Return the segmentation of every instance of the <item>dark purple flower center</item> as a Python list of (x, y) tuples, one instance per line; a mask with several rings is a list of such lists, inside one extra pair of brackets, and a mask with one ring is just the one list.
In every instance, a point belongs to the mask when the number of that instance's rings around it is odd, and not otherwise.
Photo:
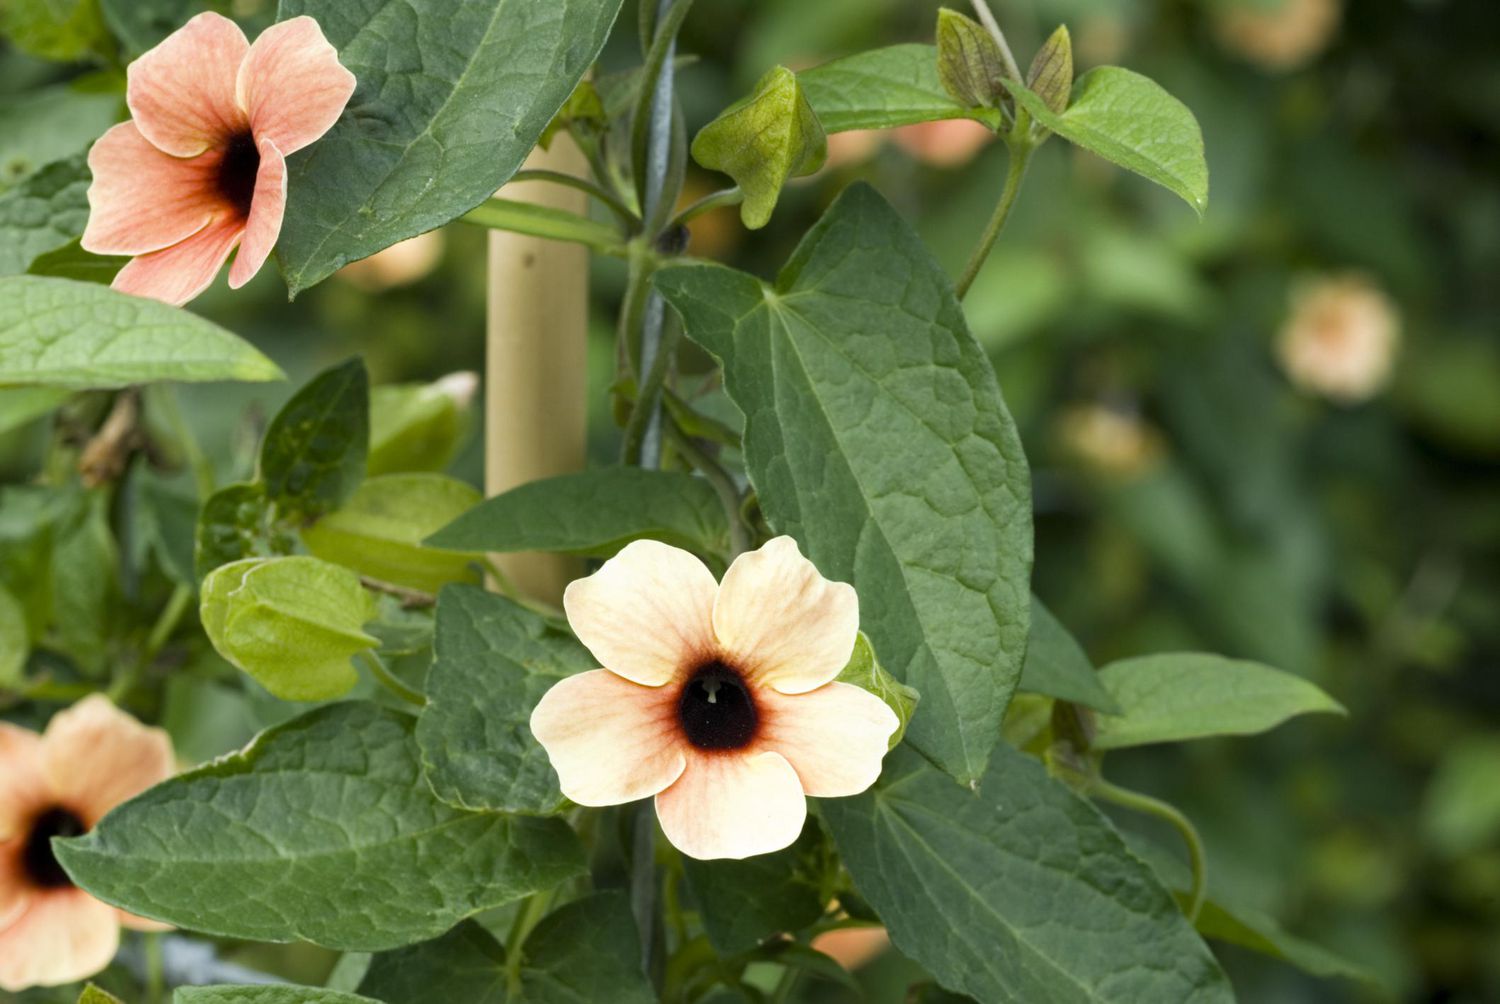
[(699, 667), (683, 687), (679, 702), (679, 720), (689, 742), (703, 750), (736, 750), (748, 745), (756, 734), (759, 716), (755, 703), (740, 672), (718, 661), (712, 661)]
[(220, 193), (244, 218), (248, 218), (254, 194), (261, 157), (252, 133), (244, 132), (235, 135), (229, 141), (219, 168), (217, 182)]
[(47, 809), (33, 819), (22, 853), (22, 866), (31, 883), (43, 888), (58, 888), (72, 886), (72, 881), (55, 857), (51, 843), (53, 837), (67, 838), (82, 835), (87, 828), (79, 817), (68, 809), (59, 806)]

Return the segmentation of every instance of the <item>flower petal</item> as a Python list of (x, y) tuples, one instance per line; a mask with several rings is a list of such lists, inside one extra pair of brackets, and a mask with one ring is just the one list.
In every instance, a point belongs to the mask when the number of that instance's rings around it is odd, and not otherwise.
[(90, 253), (135, 255), (159, 250), (183, 240), (207, 226), (222, 201), (212, 183), (218, 160), (213, 155), (182, 159), (165, 154), (146, 140), (132, 121), (113, 126), (89, 149), (88, 162), (93, 178), (87, 193), (91, 209), (81, 244)]
[(0, 988), (14, 993), (33, 986), (54, 986), (82, 980), (104, 969), (115, 955), (120, 940), (117, 911), (79, 889), (67, 888), (34, 895), (27, 910), (0, 934)]
[(271, 26), (256, 39), (238, 72), (236, 91), (239, 105), (247, 111), (255, 138), (272, 140), (286, 156), (317, 140), (333, 125), (349, 101), (357, 82), (354, 74), (340, 64), (335, 48), (328, 42), (316, 20), (304, 15)]
[(845, 797), (863, 792), (878, 778), (889, 741), (899, 725), (899, 719), (887, 704), (871, 693), (851, 684), (833, 682), (804, 694), (789, 697), (768, 689), (758, 697), (766, 706), (765, 725), (761, 745), (786, 757), (795, 769), (806, 794), (817, 797)]
[(53, 798), (48, 783), (44, 766), (42, 737), (29, 730), (0, 722), (0, 844), (21, 836), (36, 812), (47, 805)]
[(698, 859), (743, 858), (779, 850), (794, 842), (802, 830), (806, 815), (806, 800), (795, 770), (784, 757), (774, 751), (755, 754), (707, 754), (692, 756), (681, 778), (656, 797), (656, 809), (662, 829), (670, 842), (683, 853)]
[(59, 801), (77, 813), (91, 829), (108, 810), (172, 775), (176, 771), (170, 739), (163, 730), (145, 726), (100, 694), (90, 696), (52, 718), (43, 737), (43, 753), (47, 773)]
[(113, 288), (130, 294), (157, 299), (176, 306), (187, 303), (209, 286), (244, 233), (244, 223), (229, 217), (219, 217), (207, 227), (183, 241), (164, 249), (134, 258), (116, 276), (112, 283)]
[(801, 554), (793, 538), (782, 536), (736, 558), (724, 577), (713, 610), (713, 625), (726, 658), (759, 682), (785, 694), (797, 694), (815, 689), (833, 680), (849, 661), (859, 627), (858, 598), (852, 586), (823, 578), (814, 565)]
[(173, 925), (168, 924), (135, 915), (123, 910), (116, 910), (118, 921), (124, 927), (137, 931), (161, 933), (177, 930)]
[(712, 614), (717, 585), (711, 572), (691, 553), (650, 539), (631, 542), (590, 577), (574, 581), (565, 590), (564, 605), (572, 630), (605, 668), (641, 685), (660, 686), (714, 653)]
[(675, 695), (666, 689), (642, 687), (602, 668), (565, 678), (553, 686), (536, 706), (529, 721), (533, 733), (546, 750), (566, 796), (581, 805), (598, 806), (622, 804), (659, 793), (679, 778), (687, 762), (674, 724)]
[(127, 102), (135, 123), (147, 140), (162, 151), (180, 157), (191, 157), (248, 128), (248, 118), (236, 101), (236, 78), (250, 45), (235, 22), (212, 12), (201, 13), (127, 67)]
[(258, 140), (260, 160), (250, 211), (242, 242), (229, 272), (229, 286), (236, 289), (242, 287), (258, 272), (273, 249), (281, 228), (286, 201), (286, 164), (281, 152), (271, 140)]
[(35, 887), (23, 870), (22, 858), (23, 838), (18, 837), (7, 841), (0, 841), (0, 932), (4, 931), (23, 915), (36, 891)]

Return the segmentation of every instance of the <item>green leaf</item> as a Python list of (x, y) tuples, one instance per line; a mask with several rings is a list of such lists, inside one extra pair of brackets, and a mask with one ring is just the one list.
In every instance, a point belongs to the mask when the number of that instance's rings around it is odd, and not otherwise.
[(262, 482), (232, 484), (218, 490), (206, 500), (198, 516), (196, 529), (195, 568), (200, 579), (223, 565), (246, 558), (267, 557), (291, 553), (294, 541), (275, 524), (273, 511)]
[(780, 65), (765, 73), (750, 95), (727, 108), (695, 136), (690, 153), (701, 166), (731, 175), (744, 194), (741, 209), (742, 222), (749, 229), (762, 228), (769, 220), (781, 190), (789, 178), (811, 174), (820, 169), (827, 157), (827, 137), (805, 96), (796, 74)]
[(427, 700), (416, 729), (428, 782), (441, 799), (462, 808), (541, 814), (556, 812), (564, 803), (554, 769), (529, 729), (530, 714), (543, 694), (563, 677), (597, 668), (597, 661), (571, 634), (553, 627), (541, 616), (505, 598), (473, 587), (451, 586), (442, 591), (438, 602), (434, 660), (426, 684)]
[(478, 384), (477, 374), (459, 372), (429, 384), (402, 384), (378, 386), (371, 389), (369, 449), (366, 473), (372, 476), (390, 473), (446, 470), (469, 432), (471, 403)]
[(857, 636), (852, 655), (848, 663), (838, 676), (837, 681), (858, 686), (880, 698), (898, 717), (899, 727), (889, 740), (888, 749), (894, 749), (904, 738), (907, 728), (920, 700), (920, 692), (899, 682), (880, 665), (867, 635), (862, 630)]
[(1002, 82), (1006, 75), (1004, 58), (998, 44), (983, 25), (951, 9), (939, 8), (936, 32), (937, 46), (937, 69), (940, 82), (945, 91), (962, 106), (996, 108), (1005, 92)]
[(965, 781), (981, 775), (1021, 668), (1027, 630), (1032, 542), (1029, 475), (1021, 445), (986, 356), (970, 335), (948, 277), (910, 228), (875, 191), (858, 184), (845, 191), (802, 243), (772, 288), (738, 271), (711, 265), (676, 266), (658, 273), (657, 286), (682, 317), (687, 334), (723, 362), (727, 392), (746, 416), (745, 456), (750, 478), (770, 525), (795, 537), (824, 574), (857, 587), (863, 625), (887, 669), (923, 695), (907, 741)]
[(1063, 114), (1067, 109), (1074, 78), (1071, 38), (1066, 25), (1060, 25), (1037, 52), (1027, 74), (1026, 87), (1036, 94), (1051, 111), (1059, 115)]
[(76, 238), (70, 242), (36, 256), (26, 269), (27, 274), (53, 277), (109, 285), (118, 273), (130, 260), (128, 256), (96, 255), (83, 250), (80, 241)]
[(819, 804), (859, 892), (879, 912), (897, 948), (928, 970), (944, 986), (990, 1004), (1101, 1004), (1169, 1001), (1179, 1004), (1233, 1001), (1228, 981), (1167, 892), (1096, 809), (1050, 778), (1039, 763), (1001, 744), (976, 791), (952, 782), (904, 747), (888, 755), (882, 780), (872, 790), (854, 798), (825, 800)]
[(83, 989), (76, 1004), (124, 1004), (119, 998), (90, 982)]
[[(30, 91), (17, 97), (0, 98), (0, 193), (19, 184), (53, 163), (77, 156), (80, 163), (89, 144), (113, 124), (123, 107), (118, 93), (96, 93), (71, 85), (60, 85)], [(81, 233), (83, 222), (77, 211), (78, 201), (69, 201), (70, 211), (65, 218), (70, 228), (76, 220), (78, 229), (73, 233)]]
[(203, 6), (202, 0), (100, 0), (100, 5), (105, 21), (128, 52), (138, 56), (153, 47), (186, 22), (198, 8)]
[(368, 378), (363, 361), (356, 357), (322, 372), (299, 390), (270, 422), (260, 450), (259, 474), (270, 500), (276, 504), (279, 515), (310, 520), (336, 508), (349, 498), (364, 477), (368, 450), (370, 408)]
[(467, 917), (585, 874), (581, 845), (564, 822), (462, 812), (436, 800), (421, 779), (410, 717), (363, 701), (325, 706), (262, 734), (245, 750), (165, 782), (117, 808), (84, 837), (56, 843), (58, 857), (74, 880), (92, 894), (133, 913), (215, 936), (274, 942), (301, 940), (344, 951), (381, 951), (436, 936)]
[(7, 433), (51, 412), (72, 396), (72, 391), (46, 387), (21, 387), (17, 388), (0, 388), (0, 434)]
[(41, 58), (65, 62), (79, 60), (92, 53), (108, 51), (108, 36), (99, 13), (99, 0), (7, 0), (0, 8), (0, 32), (22, 51)]
[(1031, 598), (1030, 633), (1026, 656), (1018, 689), (1085, 705), (1104, 712), (1119, 712), (1120, 706), (1101, 682), (1092, 664), (1076, 640), (1056, 619), (1034, 594)]
[(194, 987), (180, 987), (174, 991), (173, 1004), (381, 1004), (381, 1002), (359, 995), (317, 988), (283, 985), (225, 985)]
[(1061, 114), (1056, 113), (1041, 96), (1012, 81), (1005, 81), (1018, 102), (1043, 126), (1077, 145), (1169, 189), (1189, 203), (1201, 217), (1208, 204), (1208, 171), (1199, 124), (1187, 107), (1149, 78), (1123, 68), (1107, 66), (1094, 68), (1077, 81), (1070, 106)]
[(1345, 713), (1341, 705), (1307, 680), (1261, 664), (1202, 653), (1167, 653), (1122, 660), (1101, 668), (1099, 678), (1122, 709), (1120, 714), (1098, 715), (1093, 747), (1102, 750), (1225, 735), (1247, 735), (1266, 731), (1297, 715), (1320, 712)]
[(448, 582), (477, 582), (479, 577), (473, 566), (475, 554), (423, 546), (422, 539), (475, 506), (483, 498), (478, 490), (465, 483), (438, 473), (387, 474), (363, 482), (345, 504), (302, 531), (302, 541), (313, 555), (345, 566), (374, 579), (435, 593)]
[(797, 931), (817, 921), (825, 910), (820, 883), (823, 862), (820, 829), (811, 820), (795, 843), (779, 851), (740, 860), (701, 860), (682, 856), (685, 877), (705, 931), (717, 952), (727, 956), (749, 951), (775, 935)]
[(613, 227), (566, 210), (496, 197), (488, 199), (462, 217), (465, 222), (492, 229), (499, 229), (544, 238), (584, 244), (606, 254), (623, 255), (626, 251), (622, 235)]
[(8, 589), (0, 584), (0, 690), (16, 687), (20, 683), (30, 649), (29, 631), (24, 608)]
[(945, 89), (938, 72), (938, 55), (934, 45), (903, 44), (852, 55), (798, 74), (805, 96), (825, 130), (830, 133), (862, 129), (885, 128), (930, 121), (970, 117), (996, 129), (1001, 123), (999, 111), (990, 108), (968, 107), (954, 100)]
[(504, 948), (480, 925), (466, 922), (435, 941), (375, 956), (359, 988), (388, 1004), (427, 1004), (435, 1000), (482, 1004), (578, 1004), (607, 1001), (611, 1004), (650, 1004), (658, 999), (643, 972), (637, 928), (626, 896), (618, 892), (601, 892), (567, 904), (545, 917), (526, 937), (512, 982)]
[(437, 546), (494, 552), (546, 551), (607, 558), (635, 539), (652, 538), (702, 554), (723, 555), (728, 549), (728, 525), (723, 505), (706, 481), (690, 474), (628, 467), (607, 467), (530, 482), (485, 501), (433, 535), (428, 542)]
[(89, 209), (86, 194), (91, 178), (83, 156), (52, 163), (14, 187), (0, 194), (0, 275), (24, 274), (39, 256), (64, 246), (81, 233), (86, 223)]
[(1443, 857), (1455, 857), (1493, 846), (1500, 833), (1500, 786), (1495, 783), (1500, 774), (1500, 739), (1492, 735), (1475, 735), (1456, 741), (1444, 752), (1426, 789), (1421, 816), (1422, 830), (1431, 846)]
[(73, 519), (59, 523), (52, 552), (52, 627), (45, 641), (48, 646), (62, 651), (91, 672), (102, 672), (107, 661), (119, 587), (119, 552), (109, 521), (109, 497), (101, 490), (82, 496), (83, 505)]
[(266, 381), (284, 378), (280, 370), (254, 347), (226, 330), (188, 312), (151, 300), (127, 295), (93, 284), (39, 276), (0, 277), (0, 384), (40, 384), (76, 388), (110, 388), (155, 381)]
[(451, 221), (485, 201), (515, 172), (599, 53), (618, 12), (621, 0), (477, 0), (456, 5), (451, 0), (281, 0), (279, 18), (313, 15), (360, 84), (343, 116), (319, 142), (289, 159), (287, 212), (276, 251), (293, 295), (327, 277), (344, 264)]
[(310, 701), (331, 699), (347, 693), (358, 679), (350, 658), (380, 643), (361, 629), (373, 615), (372, 604), (356, 573), (316, 558), (298, 556), (236, 561), (216, 569), (203, 581), (200, 611), (204, 629), (215, 649), (227, 660), (253, 677), (274, 695), (284, 700)]

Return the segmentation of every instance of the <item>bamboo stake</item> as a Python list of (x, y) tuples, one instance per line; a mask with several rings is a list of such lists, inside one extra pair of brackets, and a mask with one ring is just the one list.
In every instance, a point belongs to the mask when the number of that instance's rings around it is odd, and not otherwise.
[[(580, 470), (585, 465), (588, 254), (583, 246), (492, 230), (489, 235), (485, 437), (487, 495), (494, 495), (530, 481)], [(567, 583), (583, 573), (578, 560), (542, 552), (493, 555), (497, 568), (523, 596), (556, 605)], [(588, 198), (580, 191), (547, 182), (529, 181), (506, 185), (502, 196), (586, 215)], [(558, 134), (549, 150), (535, 149), (524, 167), (586, 176), (586, 159), (568, 135)]]

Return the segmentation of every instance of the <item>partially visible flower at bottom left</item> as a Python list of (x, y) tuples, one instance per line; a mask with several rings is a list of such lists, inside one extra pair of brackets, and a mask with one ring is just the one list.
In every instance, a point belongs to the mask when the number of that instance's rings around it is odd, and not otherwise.
[(73, 885), (52, 852), (51, 838), (81, 835), (91, 829), (110, 809), (176, 772), (170, 740), (164, 731), (145, 726), (101, 695), (93, 695), (53, 717), (43, 734), (0, 722), (0, 988), (14, 993), (33, 986), (53, 986), (79, 981), (105, 968), (118, 950), (121, 924), (140, 930), (163, 930), (167, 927), (111, 907)]

